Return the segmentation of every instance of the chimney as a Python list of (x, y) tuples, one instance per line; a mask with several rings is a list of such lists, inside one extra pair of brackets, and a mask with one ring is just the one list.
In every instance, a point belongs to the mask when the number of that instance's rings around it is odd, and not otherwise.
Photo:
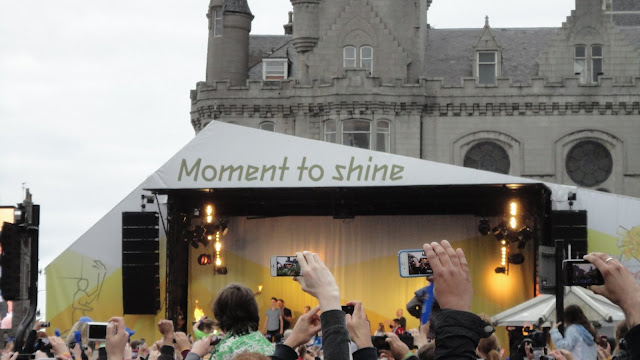
[(284, 27), (285, 35), (292, 35), (293, 33), (293, 11), (289, 11), (288, 14), (288, 23), (283, 26)]

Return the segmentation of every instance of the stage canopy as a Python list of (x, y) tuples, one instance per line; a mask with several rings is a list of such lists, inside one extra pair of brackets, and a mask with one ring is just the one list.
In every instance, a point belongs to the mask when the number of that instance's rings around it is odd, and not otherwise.
[[(483, 171), (286, 135), (213, 121), (182, 149), (120, 202), (47, 267), (47, 317), (55, 328), (65, 331), (81, 316), (88, 316), (97, 321), (106, 321), (110, 316), (122, 314), (122, 212), (141, 211), (141, 195), (168, 194), (168, 204), (161, 195), (159, 204), (147, 204), (147, 211), (160, 211), (162, 220), (167, 222), (167, 214), (185, 212), (210, 200), (215, 201), (217, 213), (229, 218), (229, 233), (225, 239), (224, 255), (229, 267), (229, 275), (213, 276), (211, 269), (195, 264), (195, 260), (207, 248), (192, 249), (186, 244), (189, 260), (189, 305), (183, 310), (189, 320), (197, 298), (207, 314), (212, 297), (222, 286), (231, 281), (241, 282), (253, 288), (261, 284), (268, 293), (258, 300), (262, 312), (271, 296), (282, 295), (295, 312), (313, 300), (302, 296), (296, 283), (269, 277), (269, 256), (288, 255), (297, 249), (311, 249), (322, 254), (341, 284), (345, 284), (344, 301), (366, 297), (367, 313), (373, 324), (388, 318), (407, 301), (414, 290), (425, 285), (423, 279), (398, 279), (396, 250), (414, 248), (426, 239), (437, 240), (447, 238), (474, 255), (474, 307), (492, 315), (533, 297), (533, 262), (528, 260), (525, 266), (513, 267), (510, 276), (493, 273), (500, 250), (498, 242), (478, 233), (478, 221), (482, 216), (499, 222), (507, 200), (515, 195), (540, 218), (546, 218), (550, 210), (569, 210), (568, 193), (578, 194), (572, 209), (588, 211), (589, 250), (607, 252), (617, 257), (634, 272), (639, 272), (640, 200), (596, 191)], [(165, 303), (157, 316), (126, 316), (127, 324), (145, 338), (154, 339), (157, 320), (165, 316)], [(161, 300), (165, 300), (167, 237), (160, 226), (160, 264)], [(527, 245), (527, 256), (533, 257), (533, 245)]]

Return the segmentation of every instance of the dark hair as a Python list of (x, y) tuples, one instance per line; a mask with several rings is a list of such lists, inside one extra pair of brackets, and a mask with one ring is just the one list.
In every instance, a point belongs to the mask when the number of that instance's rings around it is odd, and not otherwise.
[(564, 313), (564, 319), (567, 325), (581, 325), (593, 336), (593, 340), (597, 342), (597, 334), (595, 329), (586, 317), (584, 313), (580, 307), (576, 305), (570, 305), (565, 308)]
[(239, 284), (230, 284), (221, 291), (216, 298), (213, 305), (213, 313), (218, 322), (220, 328), (225, 332), (231, 333), (233, 335), (244, 335), (253, 331), (257, 331), (259, 322), (258, 304), (255, 299), (254, 294), (249, 288)]
[(278, 300), (276, 297), (272, 297), (271, 300), (279, 301)]
[(498, 352), (498, 348), (499, 350), (497, 335), (493, 334), (487, 338), (480, 339), (477, 348), (478, 351), (481, 355), (486, 356), (487, 359), (496, 359), (495, 355), (498, 355), (497, 359), (501, 358), (500, 357)]
[(417, 357), (421, 360), (434, 360), (435, 358), (435, 342), (429, 342), (419, 348), (417, 352)]
[(277, 301), (280, 301), (284, 303), (284, 300), (282, 299), (277, 299)]

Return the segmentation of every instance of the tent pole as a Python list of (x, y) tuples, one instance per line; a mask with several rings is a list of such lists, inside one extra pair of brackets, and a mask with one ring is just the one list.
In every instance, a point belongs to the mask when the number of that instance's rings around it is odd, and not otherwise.
[[(562, 265), (564, 258), (564, 240), (560, 239), (555, 241), (555, 249), (556, 271), (556, 313), (557, 315), (556, 322), (564, 321), (564, 281)], [(563, 325), (558, 329), (564, 336), (564, 326)]]

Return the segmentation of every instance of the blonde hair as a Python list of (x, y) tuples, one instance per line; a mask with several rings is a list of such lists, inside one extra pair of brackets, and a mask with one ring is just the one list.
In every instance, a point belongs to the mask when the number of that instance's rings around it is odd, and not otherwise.
[(81, 332), (82, 344), (80, 345), (88, 345), (88, 327), (87, 323), (78, 321), (72, 327), (69, 331), (65, 338), (65, 343), (66, 343), (68, 347), (70, 343), (75, 342), (75, 334), (76, 330)]

